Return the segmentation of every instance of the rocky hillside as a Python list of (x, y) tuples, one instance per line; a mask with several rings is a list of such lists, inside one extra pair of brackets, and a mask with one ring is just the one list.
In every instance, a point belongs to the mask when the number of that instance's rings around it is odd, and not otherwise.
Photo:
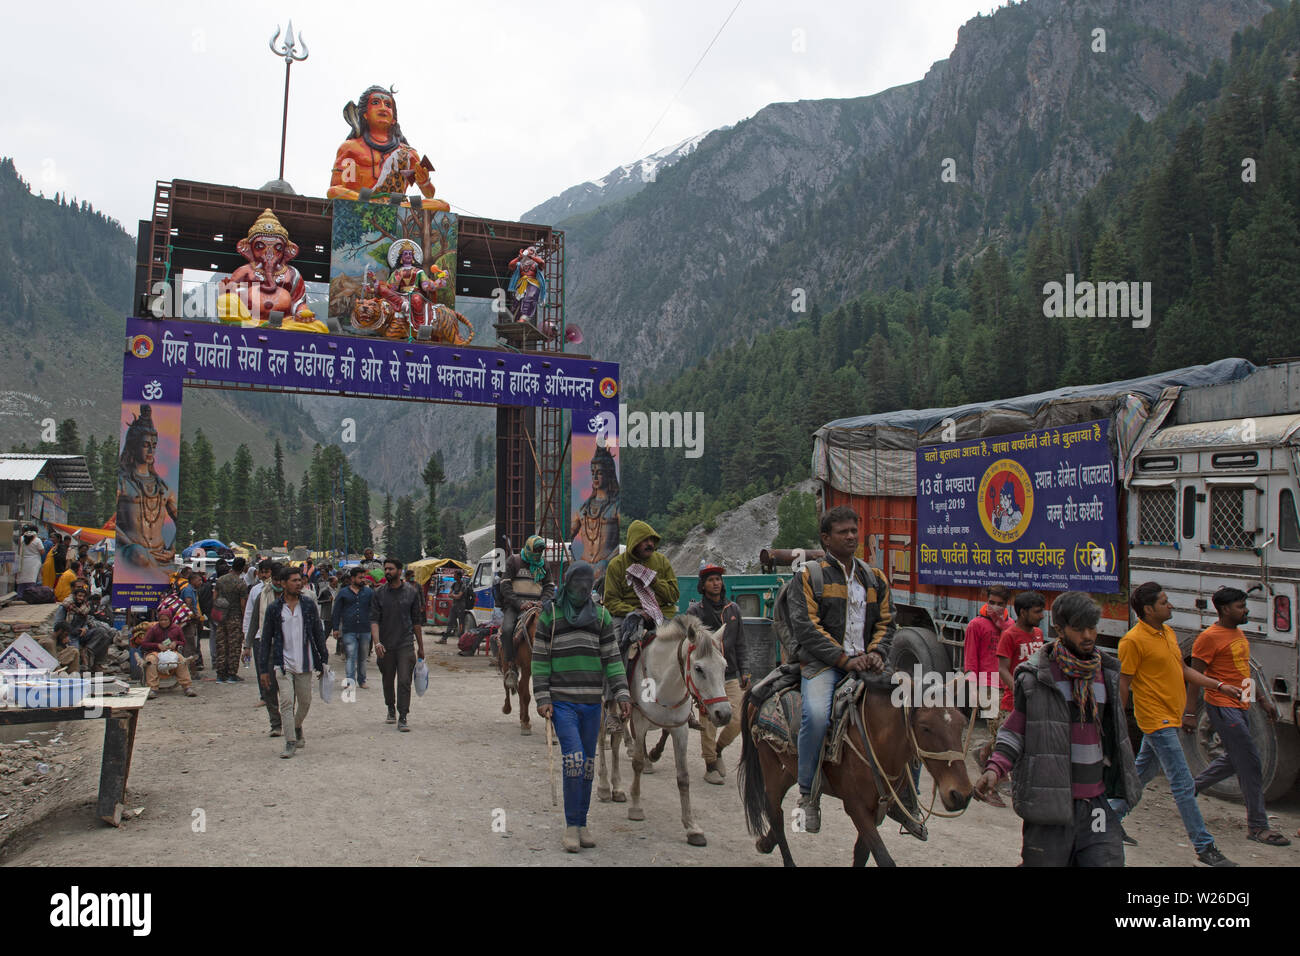
[(676, 366), (763, 329), (793, 323), (797, 289), (826, 310), (861, 290), (921, 283), (931, 272), (979, 251), (992, 238), (1024, 238), (1042, 206), (1062, 209), (1097, 182), (1108, 169), (1108, 157), (1134, 119), (1150, 119), (1169, 102), (1189, 75), (1200, 74), (1229, 53), (1232, 33), (1257, 22), (1275, 6), (1266, 0), (1144, 0), (1028, 0), (964, 24), (951, 56), (914, 83), (862, 98), (773, 104), (730, 130), (717, 132), (630, 199), (563, 222), (571, 270), (567, 292), (570, 314), (581, 321), (593, 353), (625, 361), (624, 381), (635, 382), (663, 365)]
[[(665, 544), (662, 549), (684, 587), (690, 587), (689, 580), (695, 578), (702, 562), (720, 564), (730, 573), (758, 572), (759, 566), (759, 551), (772, 545), (778, 530), (777, 507), (782, 497), (792, 492), (813, 493), (818, 483), (809, 479), (796, 485), (771, 492), (750, 500), (735, 509), (724, 512), (708, 524), (696, 526), (680, 544)], [(809, 542), (808, 547), (815, 547), (817, 542)]]

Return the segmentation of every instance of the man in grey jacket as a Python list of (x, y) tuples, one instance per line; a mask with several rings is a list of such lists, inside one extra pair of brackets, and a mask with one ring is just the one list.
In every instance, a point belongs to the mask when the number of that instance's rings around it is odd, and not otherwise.
[(1106, 798), (1122, 798), (1133, 807), (1142, 793), (1119, 693), (1120, 661), (1095, 647), (1101, 608), (1084, 592), (1065, 592), (1054, 601), (1051, 611), (1055, 638), (1017, 667), (1014, 676), (1014, 708), (999, 730), (995, 746), (975, 787), (978, 798), (1002, 805), (994, 790), (998, 781), (1012, 772), (1013, 807), (1023, 821), (1022, 865), (1028, 866), (1124, 866), (1121, 822)]

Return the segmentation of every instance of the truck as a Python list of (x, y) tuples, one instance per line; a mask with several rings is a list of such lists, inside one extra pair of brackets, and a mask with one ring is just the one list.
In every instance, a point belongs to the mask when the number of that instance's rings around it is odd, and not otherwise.
[[(1196, 636), (1218, 618), (1209, 597), (1225, 584), (1247, 591), (1250, 616), (1244, 628), (1250, 641), (1254, 687), (1277, 704), (1280, 721), (1271, 724), (1258, 706), (1249, 709), (1251, 732), (1262, 758), (1265, 795), (1272, 800), (1290, 789), (1300, 768), (1300, 734), (1297, 730), (1298, 661), (1295, 607), (1300, 586), (1300, 483), (1300, 360), (1281, 360), (1258, 367), (1243, 359), (1228, 359), (1126, 381), (1058, 389), (1050, 392), (951, 408), (889, 412), (832, 421), (815, 432), (812, 467), (824, 509), (846, 504), (857, 513), (863, 532), (862, 557), (889, 577), (897, 624), (892, 663), (902, 670), (963, 671), (964, 630), (984, 602), (983, 588), (921, 581), (919, 551), (917, 449), (1106, 421), (1118, 534), (1115, 542), (1096, 542), (1094, 552), (1117, 573), (1118, 590), (1092, 595), (1103, 607), (1098, 643), (1112, 650), (1135, 621), (1127, 602), (1131, 589), (1149, 580), (1160, 583), (1176, 610), (1170, 623), (1186, 657)], [(1194, 775), (1222, 751), (1201, 704), (1196, 734), (1179, 734)], [(1209, 791), (1230, 799), (1241, 797), (1235, 776)], [(1060, 592), (1038, 588), (1050, 602)]]

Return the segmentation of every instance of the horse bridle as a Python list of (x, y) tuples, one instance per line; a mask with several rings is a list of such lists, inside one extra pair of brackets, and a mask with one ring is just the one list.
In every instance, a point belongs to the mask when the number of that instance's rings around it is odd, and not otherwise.
[[(709, 705), (729, 700), (726, 695), (705, 699), (690, 675), (690, 660), (696, 645), (693, 641), (688, 646), (684, 661), (682, 660), (680, 644), (678, 651), (679, 664), (681, 668), (688, 696), (693, 697), (700, 706), (702, 710)], [(688, 644), (684, 639), (683, 644)]]

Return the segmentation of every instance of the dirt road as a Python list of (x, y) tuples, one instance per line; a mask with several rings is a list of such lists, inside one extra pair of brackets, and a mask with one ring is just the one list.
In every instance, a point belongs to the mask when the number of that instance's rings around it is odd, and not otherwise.
[[(647, 821), (627, 821), (625, 804), (592, 802), (591, 826), (600, 846), (573, 856), (562, 851), (563, 809), (550, 807), (544, 724), (534, 716), (534, 736), (519, 736), (517, 715), (503, 716), (501, 682), (482, 656), (469, 661), (429, 641), (431, 677), (428, 695), (413, 700), (409, 735), (385, 724), (379, 676), (372, 663), (368, 690), (358, 691), (356, 703), (314, 701), (306, 725), (307, 749), (291, 760), (278, 759), (283, 741), (267, 737), (267, 722), (251, 680), (233, 686), (201, 681), (196, 700), (170, 690), (144, 707), (128, 789), (128, 806), (144, 811), (115, 831), (93, 818), (102, 731), (99, 721), (65, 725), (58, 744), (40, 737), (40, 746), (59, 750), (38, 807), (22, 807), (10, 796), (0, 797), (0, 812), (15, 811), (0, 827), (4, 865), (342, 865), (779, 865), (779, 855), (760, 856), (745, 829), (733, 772), (723, 787), (705, 785), (697, 739), (692, 738), (693, 803), (710, 845), (690, 847), (681, 826), (670, 752), (643, 785)], [(928, 844), (898, 834), (886, 822), (885, 841), (899, 865), (1012, 866), (1019, 864), (1020, 826), (1012, 811), (975, 803), (960, 819), (931, 819)], [(1142, 845), (1128, 850), (1129, 865), (1188, 866), (1195, 861), (1163, 778), (1151, 786), (1127, 827)], [(1264, 847), (1246, 840), (1242, 807), (1203, 796), (1201, 807), (1222, 851), (1243, 865), (1294, 865), (1300, 861), (1300, 839), (1290, 848)], [(800, 865), (845, 865), (850, 861), (854, 830), (835, 799), (825, 800), (821, 834), (791, 834), (792, 852)], [(1270, 808), (1278, 827), (1291, 834), (1300, 823), (1300, 802), (1293, 797)], [(727, 751), (729, 771), (734, 770), (739, 744)], [(341, 677), (342, 662), (330, 664)]]

